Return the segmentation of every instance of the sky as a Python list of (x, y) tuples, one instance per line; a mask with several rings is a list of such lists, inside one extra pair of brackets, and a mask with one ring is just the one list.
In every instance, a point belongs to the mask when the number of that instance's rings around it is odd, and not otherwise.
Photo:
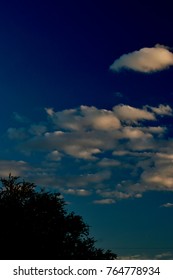
[(120, 259), (173, 259), (173, 225), (172, 221), (173, 213), (173, 88), (172, 84), (173, 68), (173, 42), (172, 31), (173, 21), (170, 1), (159, 2), (123, 1), (65, 1), (42, 0), (6, 1), (0, 4), (0, 120), (0, 176), (5, 177), (11, 174), (33, 182), (49, 190), (61, 192), (67, 204), (68, 209), (82, 216), (85, 222), (90, 225), (90, 232), (97, 240), (96, 246), (116, 252)]

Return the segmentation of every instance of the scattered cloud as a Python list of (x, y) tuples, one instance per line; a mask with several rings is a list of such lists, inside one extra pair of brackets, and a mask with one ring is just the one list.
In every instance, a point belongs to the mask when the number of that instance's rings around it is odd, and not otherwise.
[(150, 48), (146, 47), (136, 51), (126, 54), (122, 55), (120, 58), (116, 59), (110, 67), (110, 71), (111, 70), (115, 72), (118, 72), (123, 69), (129, 69), (135, 71), (146, 73), (151, 73), (163, 70), (168, 68), (173, 65), (173, 56), (172, 52), (170, 52), (168, 47), (161, 45), (158, 44)]
[[(9, 128), (7, 132), (9, 140), (13, 141), (13, 145), (20, 156), (28, 157), (28, 162), (34, 162), (29, 169), (27, 164), (14, 161), (7, 161), (1, 169), (2, 174), (9, 174), (10, 170), (13, 174), (21, 174), (40, 185), (48, 185), (59, 189), (63, 193), (84, 196), (93, 193), (97, 196), (95, 204), (117, 201), (117, 200), (142, 197), (144, 192), (152, 190), (159, 191), (173, 191), (173, 169), (172, 165), (173, 159), (173, 140), (169, 136), (170, 120), (167, 125), (168, 115), (172, 119), (172, 110), (169, 106), (161, 104), (157, 107), (147, 105), (140, 108), (119, 104), (111, 110), (99, 109), (95, 107), (83, 106), (56, 112), (53, 108), (45, 109), (48, 120), (43, 123), (28, 124), (24, 126)], [(164, 126), (161, 125), (160, 116), (165, 119)]]

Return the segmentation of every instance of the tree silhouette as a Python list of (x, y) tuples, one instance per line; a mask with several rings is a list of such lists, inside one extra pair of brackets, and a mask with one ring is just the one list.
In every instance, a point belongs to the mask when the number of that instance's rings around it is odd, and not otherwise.
[(0, 239), (1, 243), (0, 258), (3, 259), (45, 259), (49, 260), (58, 259), (64, 260), (69, 259), (101, 259), (116, 259), (116, 255), (109, 250), (97, 249), (95, 246), (95, 239), (89, 236), (89, 226), (85, 224), (81, 216), (74, 214), (74, 212), (68, 213), (65, 209), (66, 203), (59, 193), (53, 193), (41, 190), (37, 190), (36, 185), (32, 183), (24, 181), (20, 181), (19, 177), (11, 176), (11, 173), (8, 178), (1, 178), (0, 197)]

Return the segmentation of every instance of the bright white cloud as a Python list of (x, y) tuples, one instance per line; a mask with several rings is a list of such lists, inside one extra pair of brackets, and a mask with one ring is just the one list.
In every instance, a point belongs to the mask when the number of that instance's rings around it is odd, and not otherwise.
[(168, 48), (162, 45), (157, 44), (153, 47), (150, 48), (146, 47), (136, 51), (126, 54), (122, 55), (120, 58), (116, 59), (110, 67), (110, 70), (118, 72), (119, 71), (123, 69), (130, 69), (134, 71), (137, 71), (145, 73), (150, 73), (160, 71), (168, 68), (173, 65), (173, 56), (172, 52), (170, 52)]

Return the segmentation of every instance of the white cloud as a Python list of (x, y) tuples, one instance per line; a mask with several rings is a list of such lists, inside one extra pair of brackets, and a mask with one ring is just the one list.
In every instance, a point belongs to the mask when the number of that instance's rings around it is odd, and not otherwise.
[(60, 152), (56, 150), (55, 150), (51, 152), (47, 155), (47, 159), (53, 161), (60, 161), (62, 156)]
[[(42, 185), (47, 185), (59, 188), (63, 192), (76, 195), (84, 195), (91, 191), (102, 198), (116, 200), (132, 198), (140, 198), (145, 191), (154, 190), (173, 191), (173, 170), (172, 166), (173, 158), (173, 140), (166, 138), (169, 133), (169, 121), (167, 126), (165, 117), (164, 128), (160, 124), (160, 115), (166, 115), (170, 113), (169, 106), (160, 104), (157, 108), (146, 105), (142, 109), (121, 104), (116, 106), (111, 110), (99, 109), (95, 107), (81, 106), (78, 108), (65, 110), (56, 112), (52, 109), (46, 109), (48, 117), (48, 123), (39, 122), (32, 125), (28, 123), (28, 127), (10, 128), (8, 131), (8, 135), (11, 140), (17, 139), (17, 151), (25, 153), (26, 156), (37, 157), (41, 160), (40, 165), (24, 170), (25, 164), (20, 166), (15, 161), (8, 170), (16, 174), (22, 173), (33, 181)], [(155, 126), (151, 126), (151, 123), (154, 119)]]
[(117, 199), (127, 199), (133, 196), (135, 196), (135, 195), (131, 193), (127, 193), (115, 190), (111, 191), (100, 191), (99, 194), (100, 195), (104, 197), (113, 197)]
[(164, 259), (162, 260), (167, 259), (171, 258), (172, 260), (173, 254), (170, 252), (165, 252), (155, 255), (155, 259)]
[(107, 131), (117, 129), (120, 127), (120, 122), (116, 116), (114, 115), (112, 111), (101, 109), (100, 110), (95, 107), (91, 106), (92, 107), (86, 106), (80, 106), (80, 108), (76, 109), (71, 109), (65, 110), (58, 112), (54, 112), (53, 109), (46, 109), (47, 114), (51, 117), (56, 126), (60, 128), (72, 131), (77, 131), (93, 129), (96, 130)]
[(67, 194), (75, 195), (80, 196), (87, 196), (91, 194), (91, 192), (85, 189), (73, 189), (72, 188), (62, 191)]
[(147, 109), (149, 109), (156, 114), (159, 115), (163, 116), (164, 115), (172, 115), (172, 109), (169, 105), (165, 105), (161, 104), (157, 107), (147, 106), (144, 107)]
[(119, 255), (118, 260), (143, 260), (144, 258), (144, 260), (148, 259), (145, 255), (136, 254), (134, 255), (130, 255), (120, 256)]
[(113, 199), (102, 199), (98, 200), (94, 200), (93, 203), (96, 204), (114, 204), (115, 202), (115, 200)]
[(161, 159), (165, 159), (168, 160), (173, 161), (173, 155), (171, 152), (170, 154), (158, 152), (156, 153), (156, 157), (157, 157)]
[(144, 182), (150, 184), (148, 187), (148, 189), (149, 189), (168, 190), (173, 191), (173, 167), (168, 164), (164, 164), (163, 166), (157, 166), (157, 162), (155, 162), (156, 166), (156, 167), (150, 169), (143, 172), (142, 177), (141, 177)]
[(113, 71), (119, 71), (126, 68), (126, 69), (130, 69), (134, 71), (137, 71), (145, 73), (150, 73), (160, 71), (168, 68), (173, 65), (173, 55), (169, 50), (168, 48), (162, 45), (157, 44), (153, 47), (150, 48), (146, 47), (136, 51), (126, 54), (122, 55), (120, 58), (116, 59), (112, 65), (111, 64), (110, 69)]
[(49, 116), (53, 116), (54, 115), (54, 111), (53, 108), (45, 108), (45, 110)]
[(145, 132), (141, 131), (141, 129), (128, 126), (126, 127), (124, 127), (122, 131), (122, 137), (130, 139), (136, 139), (140, 138), (138, 139), (144, 138), (142, 139), (151, 138), (152, 136), (152, 135), (148, 133), (143, 133)]
[(172, 208), (173, 207), (173, 203), (166, 203), (162, 205), (161, 206), (161, 207), (170, 208)]
[(119, 118), (120, 120), (131, 121), (148, 120), (155, 120), (155, 117), (153, 113), (149, 112), (144, 108), (145, 109), (140, 109), (127, 105), (122, 104), (120, 105), (114, 106), (113, 109), (114, 112), (118, 119)]

